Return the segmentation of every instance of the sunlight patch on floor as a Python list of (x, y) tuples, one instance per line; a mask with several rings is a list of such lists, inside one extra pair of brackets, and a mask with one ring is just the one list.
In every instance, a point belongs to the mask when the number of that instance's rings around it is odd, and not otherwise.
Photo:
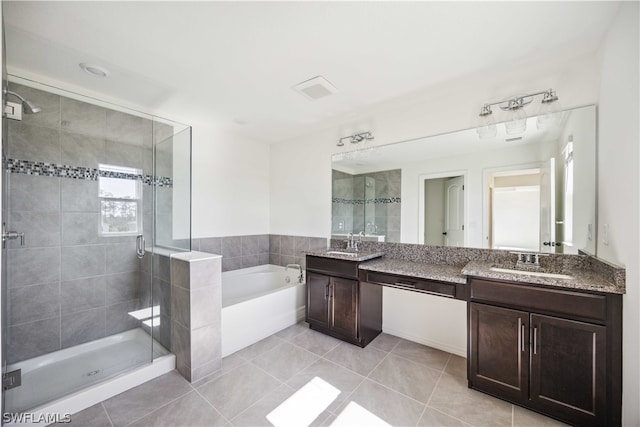
[(306, 384), (271, 412), (267, 415), (267, 419), (276, 427), (297, 427), (310, 425), (337, 397), (340, 393), (340, 390), (318, 377), (315, 377)]
[(356, 403), (352, 401), (345, 408), (338, 416), (331, 425), (333, 427), (351, 427), (356, 426), (379, 427), (391, 427), (391, 425)]

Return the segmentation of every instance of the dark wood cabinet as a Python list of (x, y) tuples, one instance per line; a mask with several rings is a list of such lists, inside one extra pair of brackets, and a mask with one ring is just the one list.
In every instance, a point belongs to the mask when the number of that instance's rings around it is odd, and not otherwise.
[(470, 315), (470, 335), (472, 335), (469, 359), (469, 377), (474, 387), (495, 395), (505, 396), (514, 401), (525, 402), (528, 398), (529, 378), (528, 349), (529, 316), (526, 312), (471, 302), (469, 311)]
[(621, 341), (619, 329), (614, 329), (621, 316), (621, 300), (619, 295), (604, 295), (471, 278), (470, 283), (468, 366), (468, 386), (559, 419), (570, 424), (582, 426), (607, 426), (620, 425), (621, 404), (619, 391), (621, 387)]
[(604, 398), (606, 394), (606, 327), (587, 323), (547, 316), (531, 314), (531, 372), (530, 399), (535, 406), (543, 410), (574, 420), (580, 425), (606, 425), (606, 403)]
[(351, 343), (364, 347), (382, 331), (382, 287), (362, 284), (357, 279), (357, 262), (312, 256), (307, 255), (307, 291), (306, 320), (311, 328)]
[(306, 316), (307, 323), (328, 324), (329, 308), (328, 310), (329, 290), (330, 282), (331, 278), (328, 276), (307, 272), (306, 279), (307, 293)]

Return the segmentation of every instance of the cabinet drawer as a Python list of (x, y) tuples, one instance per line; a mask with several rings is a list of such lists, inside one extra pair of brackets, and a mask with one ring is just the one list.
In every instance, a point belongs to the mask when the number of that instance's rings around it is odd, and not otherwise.
[(606, 296), (579, 292), (568, 290), (541, 288), (530, 285), (523, 285), (472, 278), (470, 282), (471, 300), (499, 303), (506, 305), (544, 312), (550, 312), (587, 319), (592, 319), (604, 322), (606, 318)]
[(407, 277), (367, 271), (365, 275), (366, 282), (404, 289), (454, 298), (456, 295), (456, 285), (442, 282)]
[(358, 262), (313, 256), (307, 255), (306, 260), (306, 269), (325, 274), (356, 279), (358, 278)]

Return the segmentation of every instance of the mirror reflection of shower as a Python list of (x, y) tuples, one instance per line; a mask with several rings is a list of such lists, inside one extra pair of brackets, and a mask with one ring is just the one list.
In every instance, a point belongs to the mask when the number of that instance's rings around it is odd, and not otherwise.
[(17, 93), (10, 91), (5, 88), (4, 91), (5, 96), (7, 95), (11, 95), (17, 98), (21, 101), (22, 108), (24, 113), (29, 114), (34, 114), (40, 112), (42, 109), (29, 101)]

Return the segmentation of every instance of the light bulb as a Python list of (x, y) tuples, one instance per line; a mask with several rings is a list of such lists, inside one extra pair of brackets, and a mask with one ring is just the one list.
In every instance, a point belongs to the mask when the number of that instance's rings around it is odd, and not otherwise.
[(511, 120), (505, 123), (505, 127), (506, 133), (510, 135), (522, 133), (526, 131), (526, 115), (523, 108), (512, 109), (512, 116)]
[(480, 115), (481, 121), (481, 126), (475, 129), (480, 139), (494, 138), (497, 134), (497, 127), (494, 120), (493, 115), (489, 106), (485, 105), (482, 110)]
[(560, 125), (563, 115), (564, 114), (560, 111), (560, 107), (558, 101), (554, 101), (552, 102), (545, 102), (541, 104), (536, 121), (536, 125), (538, 129), (546, 129)]

